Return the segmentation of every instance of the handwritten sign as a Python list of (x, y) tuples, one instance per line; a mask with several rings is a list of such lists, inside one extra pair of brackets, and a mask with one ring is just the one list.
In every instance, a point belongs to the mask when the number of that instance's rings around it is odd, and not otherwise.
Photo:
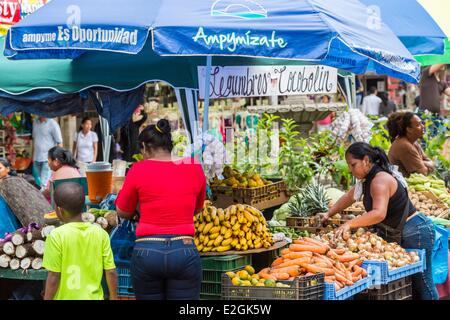
[[(306, 66), (242, 66), (224, 67), (214, 66), (211, 68), (210, 85), (210, 98), (254, 97), (256, 96), (289, 95), (324, 94), (331, 94), (337, 92), (337, 69), (325, 66), (315, 66), (310, 65)], [(198, 74), (200, 94), (200, 98), (204, 100), (205, 94), (205, 75), (206, 67), (198, 67)]]

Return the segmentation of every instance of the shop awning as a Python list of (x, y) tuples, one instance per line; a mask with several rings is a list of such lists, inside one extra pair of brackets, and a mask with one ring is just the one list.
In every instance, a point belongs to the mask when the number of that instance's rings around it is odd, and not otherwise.
[(367, 28), (367, 22), (371, 17), (365, 6), (357, 0), (276, 0), (227, 0), (207, 1), (185, 0), (136, 0), (131, 3), (127, 0), (112, 0), (105, 6), (103, 1), (73, 0), (61, 0), (51, 2), (10, 29), (7, 36), (5, 55), (14, 59), (76, 58), (89, 51), (116, 52), (138, 54), (150, 42), (157, 55), (200, 56), (221, 55), (302, 60), (334, 67), (359, 74), (371, 71), (396, 77), (409, 82), (417, 82), (420, 74), (418, 64), (393, 32), (383, 22), (376, 28)]

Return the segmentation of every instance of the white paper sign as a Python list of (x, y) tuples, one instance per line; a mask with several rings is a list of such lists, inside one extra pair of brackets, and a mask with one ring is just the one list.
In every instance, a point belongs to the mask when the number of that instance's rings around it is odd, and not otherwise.
[[(256, 96), (289, 95), (324, 94), (331, 94), (337, 92), (337, 69), (325, 66), (287, 66), (236, 66), (224, 67), (214, 66), (211, 68), (210, 85), (210, 98), (254, 97)], [(204, 100), (205, 94), (205, 74), (206, 66), (198, 67), (198, 76), (199, 82), (200, 98)]]

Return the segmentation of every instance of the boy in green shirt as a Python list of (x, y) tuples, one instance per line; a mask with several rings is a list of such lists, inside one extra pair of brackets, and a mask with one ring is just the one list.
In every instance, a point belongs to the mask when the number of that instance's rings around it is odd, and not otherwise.
[(46, 239), (43, 265), (48, 271), (44, 300), (103, 300), (104, 296), (101, 284), (103, 270), (105, 270), (110, 300), (117, 300), (117, 284), (118, 280), (108, 234), (103, 229), (88, 222), (82, 222), (82, 214), (85, 198), (82, 186), (75, 183), (64, 183), (56, 188), (54, 195), (57, 216), (66, 224), (55, 229)]

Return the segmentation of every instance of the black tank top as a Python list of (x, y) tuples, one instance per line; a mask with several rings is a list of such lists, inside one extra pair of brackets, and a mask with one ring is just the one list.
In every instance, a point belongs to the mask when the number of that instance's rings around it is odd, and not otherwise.
[[(395, 178), (397, 182), (397, 189), (393, 196), (389, 200), (386, 217), (383, 223), (393, 228), (397, 228), (400, 223), (406, 206), (409, 201), (410, 208), (408, 217), (409, 216), (415, 213), (416, 209), (410, 200), (408, 194), (407, 189), (403, 187), (401, 183)], [(363, 203), (366, 211), (368, 212), (372, 210), (373, 206), (373, 200), (370, 191), (370, 186), (372, 181), (379, 172), (385, 172), (382, 168), (375, 164), (367, 176), (363, 184)]]

